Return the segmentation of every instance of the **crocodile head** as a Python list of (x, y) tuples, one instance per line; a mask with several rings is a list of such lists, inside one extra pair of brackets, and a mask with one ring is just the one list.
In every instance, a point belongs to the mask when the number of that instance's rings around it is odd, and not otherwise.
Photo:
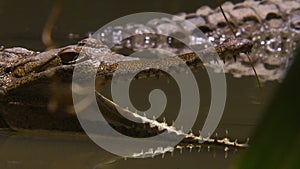
[[(5, 104), (2, 108), (5, 116), (12, 126), (19, 126), (23, 128), (62, 129), (71, 130), (72, 127), (79, 131), (80, 127), (76, 122), (76, 118), (72, 100), (71, 88), (72, 78), (72, 74), (75, 66), (80, 68), (80, 70), (88, 75), (90, 71), (97, 71), (96, 84), (96, 90), (101, 91), (103, 86), (110, 81), (120, 62), (122, 62), (123, 68), (121, 71), (124, 74), (130, 74), (130, 70), (134, 72), (139, 69), (142, 65), (155, 65), (158, 69), (168, 67), (179, 68), (181, 63), (172, 61), (172, 57), (153, 59), (136, 58), (115, 53), (110, 49), (99, 41), (94, 39), (85, 39), (77, 44), (47, 51), (40, 53), (21, 48), (2, 49), (0, 52), (0, 64), (1, 104)], [(237, 40), (233, 41), (226, 41), (220, 46), (216, 48), (218, 53), (223, 57), (242, 52), (249, 52), (252, 47), (247, 40)], [(56, 120), (56, 123), (43, 126), (43, 124), (36, 124), (33, 119), (42, 118), (46, 121), (47, 118), (57, 118), (57, 117), (66, 119), (71, 122), (64, 124), (56, 124), (61, 120)], [(188, 54), (178, 55), (182, 60), (189, 65), (202, 65), (202, 63), (193, 52)], [(162, 75), (155, 71), (150, 70), (136, 76), (137, 79), (151, 76), (157, 77)], [(119, 116), (110, 116), (111, 124), (122, 124)], [(19, 120), (23, 115), (27, 119), (32, 119), (33, 126), (24, 119), (16, 121), (16, 116)], [(89, 63), (96, 63), (100, 67), (93, 66)], [(41, 111), (48, 115), (46, 116), (40, 113)], [(130, 124), (126, 120), (126, 126)], [(111, 115), (115, 113), (107, 113)]]

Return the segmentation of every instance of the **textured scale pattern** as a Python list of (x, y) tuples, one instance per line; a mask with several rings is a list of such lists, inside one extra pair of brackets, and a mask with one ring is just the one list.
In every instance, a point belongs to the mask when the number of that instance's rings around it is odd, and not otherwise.
[[(283, 76), (299, 38), (300, 26), (300, 2), (284, 0), (275, 0), (259, 1), (247, 0), (241, 3), (235, 4), (227, 2), (222, 5), (229, 20), (235, 27), (235, 33), (237, 37), (249, 39), (254, 43), (254, 49), (251, 53), (254, 63), (255, 68), (262, 80), (280, 80)], [(207, 6), (203, 6), (194, 13), (181, 13), (172, 19), (164, 18), (151, 20), (145, 25), (135, 23), (131, 23), (125, 26), (121, 26), (111, 27), (105, 30), (99, 37), (102, 41), (111, 41), (124, 47), (136, 50), (143, 48), (164, 48), (178, 54), (188, 53), (189, 49), (181, 49), (185, 47), (170, 38), (163, 37), (159, 34), (175, 35), (180, 32), (184, 32), (188, 34), (189, 45), (203, 44), (203, 39), (196, 38), (193, 34), (193, 30), (189, 30), (189, 27), (181, 24), (180, 20), (185, 19), (191, 22), (203, 31), (208, 38), (215, 46), (221, 44), (226, 40), (233, 37), (231, 31), (219, 9), (212, 9)], [(225, 71), (231, 73), (236, 77), (247, 76), (254, 75), (253, 71), (247, 58), (245, 55), (241, 55), (237, 62), (227, 62), (225, 66)], [(133, 32), (137, 33), (138, 35), (130, 38), (124, 39), (129, 34)]]

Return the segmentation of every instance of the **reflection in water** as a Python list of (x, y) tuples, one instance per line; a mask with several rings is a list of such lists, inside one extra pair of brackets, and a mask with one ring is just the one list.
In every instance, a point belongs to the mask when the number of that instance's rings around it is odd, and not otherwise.
[[(137, 159), (129, 159), (125, 160), (102, 149), (89, 140), (86, 136), (62, 133), (42, 132), (37, 133), (21, 132), (16, 133), (0, 132), (0, 169), (19, 169), (45, 168), (66, 169), (64, 168), (80, 169), (84, 168), (91, 169), (103, 168), (118, 169), (123, 169), (125, 166), (132, 169), (137, 168), (153, 169), (154, 168), (202, 168), (228, 168), (236, 158), (240, 156), (242, 150), (233, 148), (227, 149), (223, 146), (201, 146), (200, 152), (198, 152), (200, 147), (194, 147), (190, 153), (190, 148), (183, 148), (181, 153), (180, 149), (176, 149), (173, 153), (167, 152), (163, 159), (161, 154), (153, 158)], [(216, 131), (218, 135), (215, 134), (212, 136), (220, 138), (228, 137), (232, 140), (237, 139), (243, 143), (246, 138), (250, 137), (259, 120), (262, 115), (261, 111), (262, 105), (256, 103), (260, 98), (254, 77), (238, 79), (228, 76), (227, 82), (228, 86), (228, 98), (223, 117), (219, 126)], [(267, 99), (278, 84), (275, 82), (267, 82), (264, 87), (264, 93)], [(201, 120), (206, 118), (205, 114), (199, 114), (198, 120), (193, 129), (195, 134), (202, 127)], [(115, 139), (103, 136), (103, 139)], [(141, 96), (134, 97), (135, 98), (146, 98)], [(203, 91), (201, 95), (208, 95)], [(138, 145), (133, 143), (132, 145)]]
[[(42, 132), (44, 133), (29, 133), (25, 132), (21, 133), (12, 133), (2, 131), (0, 134), (0, 163), (1, 169), (31, 168), (56, 169), (63, 169), (68, 168), (77, 169), (120, 168), (124, 168), (124, 166), (131, 168), (164, 168), (183, 168), (188, 167), (190, 168), (202, 166), (206, 168), (225, 168), (229, 166), (233, 160), (237, 158), (243, 150), (232, 149), (229, 153), (225, 150), (223, 146), (201, 146), (189, 149), (190, 148), (178, 148), (173, 151), (175, 152), (168, 152), (164, 154), (142, 159), (126, 159), (113, 155), (97, 146), (85, 136), (81, 135), (71, 135), (59, 133), (53, 134)], [(106, 140), (110, 138), (102, 138)]]
[[(137, 159), (129, 159), (125, 160), (106, 151), (97, 146), (85, 136), (80, 135), (45, 132), (34, 133), (24, 132), (15, 133), (0, 132), (0, 169), (49, 168), (69, 168), (76, 169), (89, 168), (93, 169), (100, 168), (110, 168), (121, 169), (125, 166), (131, 168), (179, 168), (197, 168), (201, 167), (206, 168), (228, 168), (232, 163), (240, 154), (242, 150), (237, 150), (231, 147), (229, 151), (223, 146), (201, 146), (200, 152), (198, 152), (200, 147), (195, 147), (189, 152), (190, 148), (184, 148), (181, 153), (180, 149), (176, 149), (173, 153), (167, 152), (164, 156), (158, 155), (153, 158)], [(219, 138), (228, 137), (231, 139), (238, 139), (243, 142), (247, 137), (251, 137), (254, 128), (262, 115), (261, 111), (262, 105), (256, 103), (260, 98), (254, 77), (250, 78), (244, 78), (238, 79), (228, 76), (228, 100), (223, 117), (219, 126), (216, 131)], [(267, 82), (264, 87), (264, 92), (265, 96), (269, 96), (278, 84), (274, 82)], [(200, 120), (206, 117), (201, 113), (198, 118), (198, 123), (194, 124), (195, 134), (201, 127)], [(111, 139), (104, 136), (103, 139)], [(142, 97), (133, 97), (137, 99)]]

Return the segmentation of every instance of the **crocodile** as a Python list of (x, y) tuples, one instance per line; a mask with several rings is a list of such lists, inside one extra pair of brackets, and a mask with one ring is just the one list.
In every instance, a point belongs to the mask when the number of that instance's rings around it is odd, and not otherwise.
[[(147, 25), (133, 24), (130, 28), (117, 26), (107, 29), (103, 34), (99, 35), (101, 42), (91, 43), (98, 46), (89, 46), (91, 39), (84, 40), (75, 45), (68, 46), (43, 52), (38, 52), (19, 47), (11, 48), (0, 47), (0, 80), (1, 86), (0, 91), (2, 127), (9, 127), (17, 130), (22, 129), (39, 129), (80, 132), (82, 129), (76, 117), (74, 111), (70, 86), (72, 79), (72, 73), (75, 65), (81, 65), (87, 73), (92, 69), (97, 69), (96, 89), (101, 91), (102, 83), (108, 83), (120, 62), (126, 61), (124, 74), (139, 69), (142, 65), (155, 64), (162, 67), (175, 68), (180, 67), (180, 63), (174, 61), (170, 58), (162, 58), (159, 62), (127, 56), (123, 51), (136, 51), (142, 48), (163, 48), (171, 50), (190, 66), (195, 67), (202, 67), (203, 63), (183, 45), (170, 36), (161, 36), (161, 32), (171, 35), (189, 29), (178, 24), (177, 20), (187, 20), (193, 23), (202, 30), (214, 46), (219, 55), (224, 59), (230, 56), (234, 57), (238, 54), (236, 61), (225, 61), (225, 71), (237, 77), (253, 75), (253, 71), (246, 56), (249, 52), (261, 80), (277, 80), (281, 78), (287, 68), (288, 63), (292, 58), (292, 53), (299, 38), (300, 26), (300, 3), (296, 1), (273, 0), (263, 1), (257, 1), (247, 0), (241, 3), (235, 4), (228, 2), (222, 5), (232, 25), (236, 26), (235, 37), (232, 37), (231, 31), (219, 9), (212, 9), (206, 6), (200, 8), (194, 13), (181, 13), (171, 19), (162, 18), (150, 21)], [(209, 144), (223, 144), (229, 146), (244, 147), (248, 144), (240, 144), (227, 138), (223, 139), (202, 138), (191, 133), (185, 133), (165, 123), (139, 116), (129, 110), (123, 109), (121, 110), (137, 119), (146, 121), (146, 123), (132, 128), (132, 123), (117, 114), (113, 107), (116, 105), (100, 93), (96, 92), (99, 104), (106, 109), (105, 113), (110, 124), (123, 133), (133, 133), (133, 136), (144, 137), (158, 134), (166, 130), (171, 133), (184, 136), (182, 143), (195, 146), (202, 140)], [(91, 48), (94, 55), (103, 56), (99, 68), (90, 68), (84, 67), (84, 63), (98, 58), (78, 57), (84, 48)], [(150, 31), (125, 39), (119, 38), (121, 34), (115, 34), (114, 32), (132, 31), (141, 27)], [(154, 77), (160, 76), (161, 72), (152, 69), (140, 74), (135, 78)], [(111, 49), (103, 44), (108, 39), (117, 39), (115, 49)], [(191, 39), (190, 44), (196, 44)], [(254, 46), (256, 50), (249, 51)], [(149, 39), (152, 43), (146, 43)]]
[[(184, 148), (191, 149), (195, 148), (200, 150), (206, 147), (209, 149), (213, 147), (217, 149), (219, 145), (226, 146), (224, 150), (225, 154), (236, 150), (234, 149), (247, 147), (247, 143), (241, 143), (236, 140), (231, 140), (227, 137), (223, 138), (214, 138), (197, 136), (191, 133), (186, 133), (163, 121), (162, 122), (139, 115), (125, 108), (120, 107), (116, 110), (117, 105), (109, 99), (105, 97), (97, 90), (102, 91), (102, 81), (110, 81), (120, 62), (125, 63), (125, 68), (121, 70), (122, 78), (131, 72), (127, 70), (136, 70), (138, 65), (146, 65), (158, 63), (162, 61), (161, 67), (168, 67), (176, 71), (182, 63), (170, 58), (155, 60), (143, 60), (121, 55), (113, 52), (100, 41), (93, 39), (85, 39), (77, 44), (55, 49), (40, 53), (21, 48), (12, 48), (4, 49), (0, 52), (3, 60), (5, 60), (1, 66), (2, 72), (1, 104), (2, 128), (7, 127), (15, 131), (39, 130), (46, 130), (70, 132), (83, 132), (82, 128), (78, 121), (73, 107), (71, 89), (72, 74), (75, 66), (82, 66), (83, 74), (86, 74), (88, 79), (90, 70), (85, 63), (99, 57), (104, 57), (99, 67), (91, 67), (97, 70), (96, 84), (96, 94), (98, 103), (106, 119), (113, 128), (122, 133), (130, 136), (139, 137), (147, 137), (156, 135), (166, 131), (171, 135), (183, 137), (183, 140), (175, 147), (168, 146), (164, 147), (154, 147), (148, 150), (134, 153), (128, 156), (136, 158), (142, 158), (176, 151)], [(177, 56), (191, 66), (198, 68), (204, 66), (195, 53), (188, 53)], [(244, 44), (233, 50), (243, 51), (247, 48), (251, 49), (252, 45), (249, 41), (243, 39), (240, 43)], [(136, 79), (155, 76), (160, 72), (150, 70), (136, 77)], [(123, 117), (124, 113), (128, 117), (144, 122), (139, 124), (136, 124)], [(87, 58), (79, 58), (78, 55), (82, 55), (83, 51), (93, 51), (92, 54), (85, 54)], [(223, 46), (218, 46), (217, 51), (225, 57)], [(106, 51), (105, 55), (101, 54), (95, 58), (97, 50)], [(99, 123), (93, 124), (89, 120), (89, 124), (99, 128)], [(92, 47), (85, 45), (86, 43), (93, 44)], [(79, 86), (79, 88), (84, 88), (84, 86)], [(230, 150), (229, 147), (235, 147)], [(80, 79), (84, 81), (87, 79)]]
[[(235, 29), (235, 37), (247, 39), (252, 41), (255, 48), (251, 53), (251, 57), (255, 67), (262, 81), (277, 80), (283, 78), (285, 67), (289, 64), (289, 60), (292, 55), (299, 38), (299, 2), (291, 0), (273, 0), (259, 1), (247, 0), (241, 3), (233, 4), (229, 2), (224, 3), (222, 6), (228, 19)], [(189, 45), (197, 44), (197, 39), (193, 38), (194, 31), (179, 23), (182, 19), (190, 22), (196, 25), (199, 29), (203, 31), (210, 41), (217, 45), (219, 45), (228, 39), (232, 39), (232, 31), (226, 21), (219, 8), (213, 9), (207, 6), (203, 6), (193, 13), (181, 13), (172, 19), (168, 19), (164, 18), (150, 21), (145, 25), (134, 24), (130, 24), (122, 27), (118, 26), (109, 28), (103, 32), (104, 36), (99, 35), (102, 41), (114, 41), (114, 43), (123, 43), (117, 39), (122, 40), (122, 33), (133, 32), (139, 32), (141, 28), (147, 32), (160, 34), (162, 33), (181, 36), (180, 32), (189, 32)], [(183, 46), (171, 37), (163, 40), (159, 37), (148, 36), (146, 35), (135, 36), (122, 45), (134, 49), (145, 48), (149, 48), (150, 44), (153, 46), (158, 46), (163, 48), (174, 47), (177, 53), (186, 53)], [(225, 66), (225, 71), (232, 74), (236, 77), (255, 75), (246, 56), (241, 56), (238, 62), (228, 62)]]

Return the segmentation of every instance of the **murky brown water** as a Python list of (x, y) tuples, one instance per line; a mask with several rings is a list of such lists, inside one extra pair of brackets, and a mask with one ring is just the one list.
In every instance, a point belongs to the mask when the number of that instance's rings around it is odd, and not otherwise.
[(0, 150), (0, 162), (1, 168), (10, 169), (40, 168), (49, 169), (55, 168), (60, 169), (68, 168), (77, 169), (89, 168), (93, 169), (110, 168), (108, 169), (119, 168), (175, 168), (202, 168), (227, 168), (236, 159), (243, 150), (233, 150), (227, 157), (222, 147), (211, 147), (209, 151), (206, 147), (192, 149), (191, 151), (186, 149), (181, 151), (179, 149), (174, 151), (173, 153), (167, 153), (163, 156), (159, 155), (152, 158), (138, 159), (125, 159), (111, 154), (100, 148), (87, 138), (82, 136), (69, 136), (58, 134), (52, 134), (24, 133), (14, 134), (2, 132), (0, 136), (1, 149)]
[[(4, 131), (0, 133), (0, 169), (55, 168), (55, 169), (64, 168), (82, 169), (86, 168), (90, 169), (99, 168), (115, 169), (122, 168), (168, 168), (172, 169), (187, 168), (227, 168), (241, 155), (241, 150), (231, 152), (226, 159), (225, 156), (224, 147), (212, 147), (210, 151), (204, 146), (199, 153), (198, 149), (194, 149), (190, 152), (186, 148), (182, 153), (177, 149), (173, 154), (169, 153), (165, 154), (163, 159), (161, 155), (152, 158), (140, 159), (129, 159), (125, 160), (109, 153), (97, 146), (88, 138), (80, 136), (69, 136), (58, 134), (24, 133), (8, 133)], [(209, 5), (209, 1), (174, 1), (167, 0), (141, 1), (107, 1), (103, 2), (99, 1), (72, 1), (66, 0), (64, 3), (64, 8), (53, 32), (53, 38), (58, 45), (70, 44), (85, 36), (87, 32), (96, 30), (105, 24), (112, 20), (125, 15), (138, 12), (153, 11), (166, 12), (175, 14), (181, 11), (194, 11), (200, 6), (204, 4)], [(54, 3), (49, 0), (43, 0), (38, 2), (32, 0), (28, 1), (0, 1), (0, 19), (1, 23), (0, 34), (0, 44), (7, 47), (12, 46), (20, 46), (32, 49), (41, 50), (45, 48), (40, 39), (43, 26)], [(251, 136), (262, 115), (263, 109), (259, 92), (255, 78), (251, 77), (237, 79), (227, 75), (227, 101), (224, 114), (220, 124), (216, 131), (219, 137), (225, 136), (236, 139), (243, 140)], [(263, 91), (266, 105), (274, 90), (278, 86), (278, 82), (268, 82), (264, 84)], [(80, 34), (78, 39), (68, 39), (68, 33)], [(193, 130), (196, 131), (201, 128), (202, 123), (195, 123)], [(210, 92), (203, 91), (200, 95), (206, 95)], [(200, 115), (198, 121), (206, 117), (204, 115)], [(212, 6), (217, 6), (213, 1)]]
[[(120, 17), (139, 12), (164, 12), (174, 14), (184, 11), (189, 12), (193, 12), (201, 6), (204, 5), (209, 5), (213, 7), (218, 5), (208, 0), (201, 0), (197, 1), (191, 0), (186, 1), (166, 0), (142, 1), (137, 0), (129, 1), (123, 1), (115, 0), (105, 1), (91, 0), (85, 1), (81, 0), (77, 1), (65, 0), (60, 0), (63, 4), (63, 8), (58, 20), (53, 31), (53, 38), (59, 45), (63, 45), (73, 43), (79, 39), (71, 40), (67, 38), (69, 33), (79, 34), (80, 38), (84, 37), (89, 32), (93, 32), (97, 30), (102, 26)], [(41, 34), (46, 21), (56, 1), (46, 0), (42, 0), (38, 2), (33, 0), (23, 1), (14, 0), (12, 1), (5, 0), (0, 2), (0, 19), (1, 23), (0, 34), (0, 44), (1, 44), (7, 47), (12, 46), (23, 46), (32, 49), (41, 50), (45, 49), (41, 41)], [(238, 0), (234, 0), (236, 3)]]
[[(28, 132), (12, 133), (4, 131), (0, 133), (0, 167), (4, 169), (51, 168), (62, 169), (67, 168), (80, 169), (84, 168), (91, 169), (105, 168), (109, 169), (136, 168), (147, 168), (151, 169), (172, 168), (176, 169), (183, 168), (207, 168), (211, 169), (228, 168), (235, 162), (245, 149), (230, 148), (228, 154), (224, 151), (225, 146), (202, 146), (200, 150), (198, 146), (190, 150), (186, 148), (181, 151), (177, 149), (172, 153), (169, 152), (163, 155), (158, 155), (153, 158), (135, 159), (125, 159), (114, 155), (102, 149), (85, 136), (70, 134), (55, 133), (35, 132)], [(262, 115), (263, 106), (257, 102), (260, 102), (259, 92), (254, 78), (245, 78), (237, 79), (228, 77), (228, 99), (223, 117), (216, 131), (219, 137), (228, 137), (231, 139), (238, 139), (243, 142), (251, 136)], [(278, 83), (265, 83), (264, 93), (268, 99)], [(193, 130), (196, 131), (200, 129), (205, 115), (200, 115), (194, 126)], [(111, 139), (104, 136), (103, 139)]]

